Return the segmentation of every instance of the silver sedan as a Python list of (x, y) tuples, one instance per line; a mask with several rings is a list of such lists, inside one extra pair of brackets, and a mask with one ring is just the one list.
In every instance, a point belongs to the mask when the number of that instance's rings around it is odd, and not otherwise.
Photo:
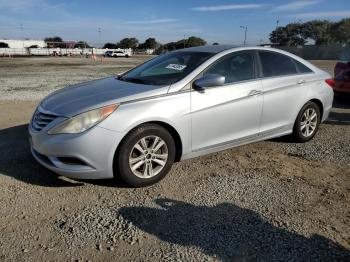
[(298, 57), (289, 53), (271, 48), (219, 46), (207, 46), (184, 49), (159, 56), (117, 77), (109, 77), (64, 88), (46, 97), (34, 112), (29, 128), (32, 154), (38, 162), (57, 173), (68, 177), (80, 179), (97, 179), (119, 177), (132, 186), (144, 186), (152, 184), (163, 178), (170, 170), (173, 162), (191, 158), (237, 146), (258, 141), (291, 134), (296, 141), (305, 142), (313, 138), (317, 131), (320, 123), (328, 117), (333, 101), (332, 81), (330, 75)]

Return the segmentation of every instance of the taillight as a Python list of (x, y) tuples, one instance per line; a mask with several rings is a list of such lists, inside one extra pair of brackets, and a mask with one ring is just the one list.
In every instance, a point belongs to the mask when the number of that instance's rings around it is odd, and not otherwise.
[(335, 83), (334, 79), (326, 79), (325, 81), (330, 87), (334, 88), (335, 87)]

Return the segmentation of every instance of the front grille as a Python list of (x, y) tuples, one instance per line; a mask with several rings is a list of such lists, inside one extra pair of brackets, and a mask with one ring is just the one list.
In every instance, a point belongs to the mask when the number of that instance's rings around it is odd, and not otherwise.
[(57, 116), (50, 114), (44, 113), (38, 110), (37, 110), (33, 116), (31, 125), (34, 131), (40, 131), (44, 128), (55, 119), (57, 118)]

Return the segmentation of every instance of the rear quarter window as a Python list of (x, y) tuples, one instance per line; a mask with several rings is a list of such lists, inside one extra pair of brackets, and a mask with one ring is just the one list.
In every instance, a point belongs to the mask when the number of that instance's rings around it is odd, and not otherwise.
[(299, 73), (312, 73), (313, 71), (308, 67), (302, 63), (294, 59), (293, 60), (296, 66)]

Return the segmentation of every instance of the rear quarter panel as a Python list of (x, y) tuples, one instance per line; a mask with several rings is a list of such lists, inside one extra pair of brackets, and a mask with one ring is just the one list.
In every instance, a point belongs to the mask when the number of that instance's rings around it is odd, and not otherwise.
[[(321, 101), (324, 111), (322, 122), (326, 119), (332, 106), (333, 96), (333, 92), (331, 88), (327, 86), (324, 80), (330, 77), (326, 72), (316, 72), (309, 74), (301, 74), (293, 76), (267, 79), (263, 80), (264, 96), (264, 109), (261, 121), (261, 132), (268, 132), (272, 130), (282, 129), (286, 131), (292, 131), (295, 120), (302, 107), (309, 101), (314, 99)], [(301, 84), (296, 83), (300, 80), (305, 80), (305, 83)]]
[(318, 78), (315, 85), (313, 85), (310, 89), (309, 100), (314, 99), (316, 99), (322, 102), (323, 108), (322, 122), (326, 120), (332, 108), (333, 103), (334, 95), (333, 89), (324, 81), (327, 79), (332, 78), (329, 74), (325, 72), (321, 72), (318, 76)]

